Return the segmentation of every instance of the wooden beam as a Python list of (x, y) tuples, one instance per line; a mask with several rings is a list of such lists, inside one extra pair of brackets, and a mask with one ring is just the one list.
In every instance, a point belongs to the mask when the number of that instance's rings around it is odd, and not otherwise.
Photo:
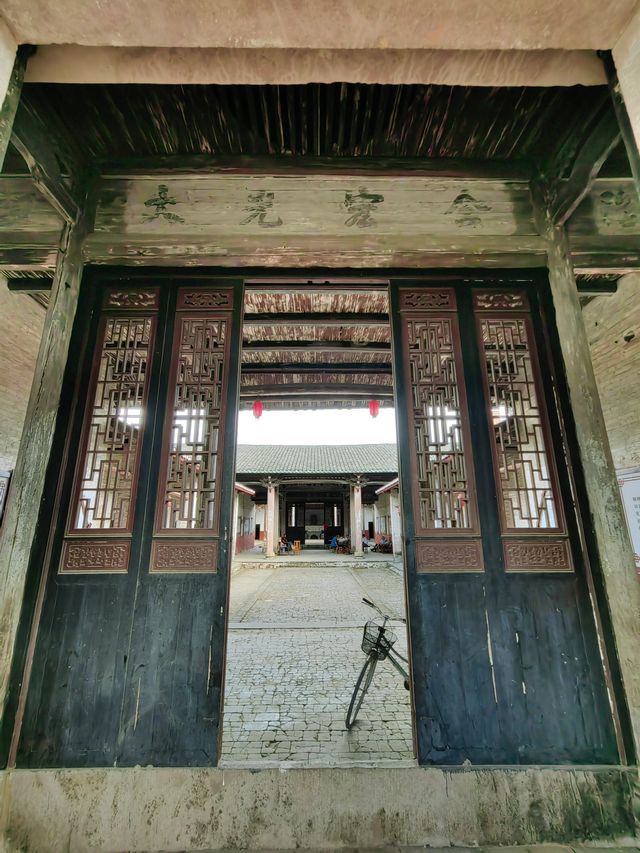
[(339, 175), (368, 176), (381, 176), (387, 174), (397, 176), (415, 176), (489, 180), (527, 181), (534, 175), (533, 163), (526, 161), (478, 161), (458, 159), (435, 159), (412, 157), (324, 157), (268, 155), (259, 156), (243, 155), (228, 156), (206, 155), (169, 155), (147, 158), (131, 158), (116, 160), (104, 160), (99, 163), (101, 175), (112, 177), (142, 177), (159, 173), (170, 173), (174, 175), (206, 174), (309, 175), (317, 174), (325, 176)]
[(47, 276), (35, 278), (12, 278), (7, 281), (9, 291), (23, 293), (49, 293), (53, 285), (53, 276)]
[(243, 352), (262, 352), (266, 353), (279, 352), (318, 352), (333, 353), (354, 352), (379, 353), (389, 353), (391, 349), (390, 343), (367, 342), (363, 343), (347, 341), (253, 341), (242, 344)]
[[(56, 211), (69, 223), (75, 222), (79, 214), (79, 198), (77, 193), (63, 176), (59, 161), (59, 154), (53, 144), (48, 130), (26, 104), (22, 103), (17, 111), (13, 127), (12, 141), (26, 162), (36, 187)], [(74, 177), (78, 186), (83, 169), (80, 164), (72, 162)]]
[(252, 326), (293, 325), (297, 326), (309, 324), (316, 326), (334, 326), (338, 325), (378, 327), (389, 327), (389, 319), (388, 314), (376, 313), (345, 313), (308, 312), (304, 313), (245, 313), (242, 324)]
[(608, 107), (603, 113), (582, 145), (575, 159), (568, 179), (562, 181), (556, 186), (551, 206), (551, 213), (556, 223), (560, 225), (566, 222), (589, 192), (605, 161), (620, 141), (621, 135), (614, 116)]
[[(375, 399), (379, 399), (382, 405), (386, 400), (388, 404), (393, 401), (393, 395), (381, 395), (370, 391), (366, 393), (354, 393), (347, 395), (337, 395), (332, 392), (326, 393), (311, 394), (304, 392), (268, 396), (264, 401), (266, 403), (293, 403), (297, 402), (320, 403), (336, 403), (347, 404), (353, 402), (365, 403), (370, 400)], [(264, 398), (262, 394), (259, 390), (255, 393), (241, 395), (240, 402), (244, 400), (260, 399)]]
[(265, 364), (245, 363), (241, 365), (241, 375), (288, 374), (319, 374), (330, 373), (336, 375), (351, 375), (355, 374), (368, 375), (392, 375), (392, 363), (380, 362), (327, 362), (323, 363), (303, 363)]
[(593, 298), (597, 296), (606, 296), (616, 294), (618, 287), (618, 283), (617, 279), (605, 278), (591, 278), (587, 281), (575, 281), (579, 295), (588, 298)]
[(291, 395), (297, 396), (302, 395), (310, 398), (320, 395), (331, 395), (343, 397), (348, 397), (352, 396), (374, 398), (378, 397), (393, 397), (393, 385), (370, 385), (333, 382), (335, 383), (295, 383), (287, 384), (281, 383), (265, 385), (243, 386), (240, 390), (240, 397), (258, 397), (262, 398), (281, 397)]
[(0, 108), (0, 171), (1, 171), (11, 137), (14, 121), (20, 98), (28, 59), (33, 53), (35, 48), (29, 45), (20, 45), (17, 51), (12, 73), (3, 102)]
[(600, 55), (605, 68), (611, 97), (634, 180), (636, 191), (640, 198), (640, 155), (633, 130), (622, 94), (613, 57), (611, 51), (601, 51)]
[(26, 272), (51, 271), (55, 269), (59, 246), (59, 240), (46, 245), (35, 241), (38, 235), (33, 235), (31, 240), (28, 235), (21, 235), (21, 240), (16, 242), (6, 241), (6, 234), (0, 234), (0, 271)]

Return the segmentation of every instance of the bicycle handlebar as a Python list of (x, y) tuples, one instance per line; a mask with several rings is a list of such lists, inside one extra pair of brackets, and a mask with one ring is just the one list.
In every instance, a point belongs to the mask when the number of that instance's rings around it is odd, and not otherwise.
[(393, 617), (387, 614), (383, 613), (377, 605), (372, 601), (365, 597), (361, 600), (366, 604), (371, 607), (377, 611), (379, 615), (385, 619), (396, 619), (406, 624), (406, 618), (400, 617)]

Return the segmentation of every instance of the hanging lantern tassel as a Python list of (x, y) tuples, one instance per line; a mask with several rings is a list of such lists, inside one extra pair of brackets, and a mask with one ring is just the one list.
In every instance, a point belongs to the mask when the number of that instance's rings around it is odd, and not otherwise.
[(263, 410), (263, 403), (257, 399), (253, 404), (253, 413), (255, 418), (258, 419), (262, 416)]
[(374, 418), (378, 416), (379, 412), (379, 400), (371, 400), (369, 403), (369, 409), (371, 417)]

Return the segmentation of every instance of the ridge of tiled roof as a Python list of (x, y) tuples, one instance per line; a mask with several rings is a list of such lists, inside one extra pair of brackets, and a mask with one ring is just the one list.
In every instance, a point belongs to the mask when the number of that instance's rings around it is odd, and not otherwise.
[(247, 445), (239, 444), (237, 448), (236, 474), (346, 474), (391, 473), (398, 471), (397, 456), (397, 446), (393, 444), (333, 445)]

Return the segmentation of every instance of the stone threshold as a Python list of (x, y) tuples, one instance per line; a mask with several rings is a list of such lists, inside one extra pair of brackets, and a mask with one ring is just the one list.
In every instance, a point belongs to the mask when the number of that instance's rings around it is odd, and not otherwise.
[(5, 851), (85, 853), (91, 851), (155, 851), (235, 850), (374, 851), (434, 848), (487, 848), (548, 845), (540, 850), (569, 852), (587, 846), (637, 849), (633, 803), (638, 783), (637, 768), (605, 767), (463, 767), (447, 769), (434, 767), (281, 767), (273, 768), (131, 768), (11, 770), (0, 772), (0, 833)]

